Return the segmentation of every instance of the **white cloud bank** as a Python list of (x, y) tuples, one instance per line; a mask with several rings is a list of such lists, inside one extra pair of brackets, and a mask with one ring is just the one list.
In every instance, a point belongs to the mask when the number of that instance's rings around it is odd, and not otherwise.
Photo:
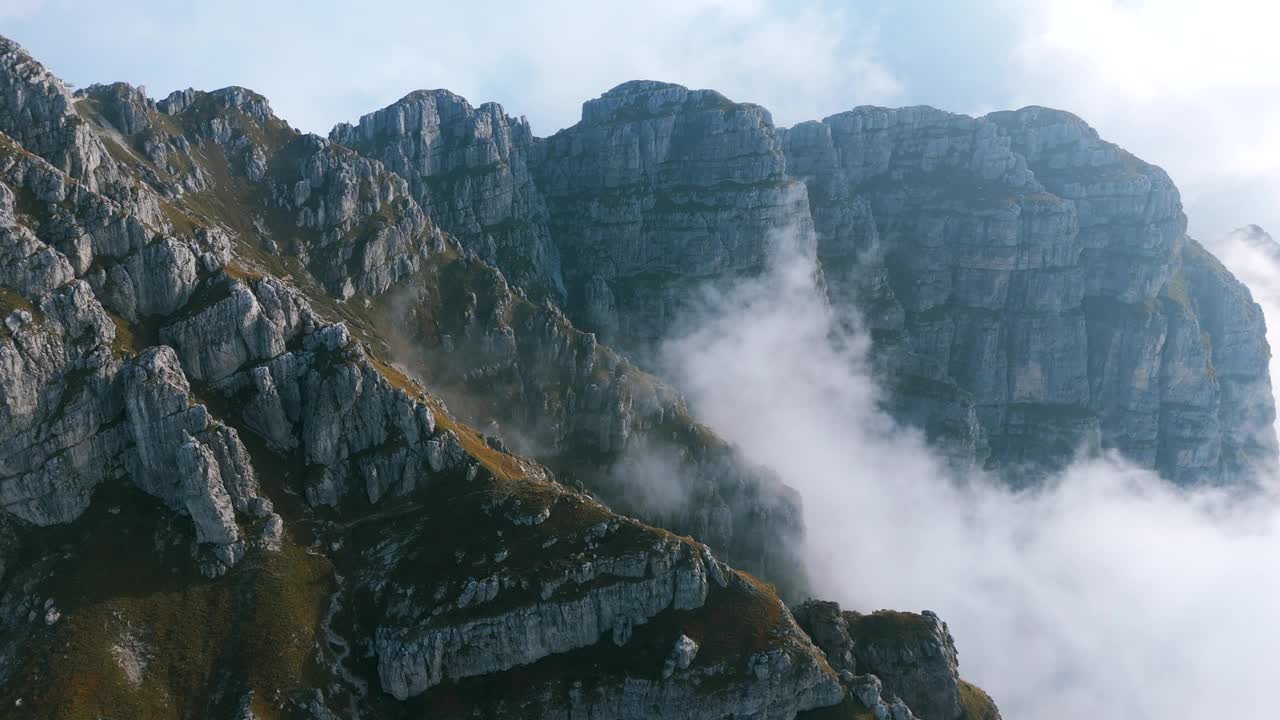
[(1038, 492), (1015, 493), (979, 478), (956, 479), (915, 434), (897, 427), (874, 406), (879, 389), (863, 369), (862, 340), (843, 343), (813, 281), (814, 261), (800, 253), (783, 253), (765, 280), (746, 283), (710, 301), (702, 323), (669, 346), (668, 362), (700, 417), (740, 446), (751, 459), (776, 469), (804, 498), (812, 571), (819, 593), (853, 608), (933, 609), (949, 622), (959, 644), (962, 674), (990, 691), (1009, 720), (1075, 720), (1085, 717), (1137, 720), (1200, 717), (1269, 718), (1278, 712), (1273, 686), (1280, 667), (1280, 571), (1280, 512), (1273, 500), (1256, 498), (1246, 504), (1214, 492), (1183, 493), (1111, 457), (1080, 462)]

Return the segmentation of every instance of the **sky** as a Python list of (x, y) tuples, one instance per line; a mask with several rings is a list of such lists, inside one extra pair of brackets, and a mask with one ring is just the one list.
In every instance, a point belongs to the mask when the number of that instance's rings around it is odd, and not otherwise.
[(527, 116), (536, 134), (547, 135), (578, 120), (581, 103), (628, 79), (655, 79), (720, 90), (734, 100), (764, 104), (781, 126), (823, 117), (861, 104), (901, 105), (926, 104), (968, 114), (1040, 104), (1069, 110), (1088, 120), (1104, 136), (1169, 171), (1182, 190), (1193, 235), (1208, 241), (1249, 222), (1280, 231), (1280, 55), (1273, 42), (1280, 19), (1280, 4), (1248, 0), (1069, 0), (960, 2), (956, 0), (668, 0), (573, 2), (336, 2), (117, 0), (108, 4), (78, 0), (0, 0), (0, 32), (18, 41), (63, 79), (78, 86), (120, 80), (146, 86), (155, 98), (184, 87), (247, 86), (267, 96), (276, 112), (299, 128), (324, 134), (337, 122), (353, 120), (416, 89), (446, 87), (477, 103), (499, 101), (510, 114)]

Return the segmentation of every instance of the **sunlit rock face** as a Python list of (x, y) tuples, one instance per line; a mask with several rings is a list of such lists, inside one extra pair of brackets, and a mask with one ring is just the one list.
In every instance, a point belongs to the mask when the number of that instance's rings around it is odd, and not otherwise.
[(485, 259), (500, 266), (513, 282), (558, 298), (564, 295), (558, 246), (551, 242), (547, 211), (542, 194), (535, 185), (528, 166), (528, 153), (534, 138), (526, 120), (508, 117), (501, 106), (491, 102), (474, 109), (465, 99), (445, 90), (413, 92), (393, 105), (362, 117), (356, 125), (338, 125), (329, 137), (383, 163), (390, 170), (407, 179), (414, 197), (425, 212), (439, 225)]

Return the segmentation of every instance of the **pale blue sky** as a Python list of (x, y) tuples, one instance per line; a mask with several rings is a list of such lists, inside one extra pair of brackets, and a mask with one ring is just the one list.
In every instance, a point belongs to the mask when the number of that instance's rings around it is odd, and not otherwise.
[(0, 32), (19, 41), (63, 79), (77, 86), (119, 80), (145, 85), (154, 97), (182, 87), (246, 86), (267, 95), (277, 113), (303, 129), (325, 134), (332, 125), (385, 105), (416, 88), (447, 87), (477, 103), (495, 99), (513, 115), (526, 115), (541, 136), (577, 121), (581, 102), (627, 79), (649, 78), (720, 90), (735, 100), (759, 102), (784, 126), (864, 104), (928, 104), (969, 114), (1039, 103), (1073, 110), (1111, 139), (1169, 170), (1183, 190), (1194, 233), (1206, 239), (1249, 221), (1280, 231), (1280, 55), (1270, 49), (1280, 11), (1250, 0), (1075, 0), (897, 1), (647, 0), (640, 2), (364, 2), (236, 0), (175, 3), (162, 0), (0, 0)]

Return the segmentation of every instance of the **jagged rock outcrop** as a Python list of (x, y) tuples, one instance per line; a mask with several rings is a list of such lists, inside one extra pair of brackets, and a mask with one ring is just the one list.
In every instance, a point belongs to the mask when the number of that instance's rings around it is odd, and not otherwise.
[[(467, 508), (475, 493), (446, 502), (449, 491), (433, 481), (432, 492), (449, 514), (470, 518), (493, 516), (502, 545), (482, 558), (491, 571), (471, 560), (463, 578), (437, 572), (406, 584), (405, 573), (418, 573), (426, 553), (453, 552), (433, 520), (403, 542), (378, 544), (355, 583), (357, 596), (384, 607), (385, 620), (373, 633), (382, 688), (400, 699), (420, 694), (442, 681), (489, 674), (595, 644), (605, 634), (623, 639), (660, 612), (694, 610), (705, 603), (710, 577), (726, 588), (728, 570), (700, 546), (656, 536), (632, 521), (611, 520), (604, 506), (563, 490), (553, 491), (551, 502), (535, 504), (529, 500), (485, 504), (469, 515)], [(252, 287), (230, 279), (226, 297), (160, 331), (188, 361), (192, 374), (227, 396), (236, 397), (242, 423), (279, 450), (301, 449), (306, 464), (320, 472), (307, 480), (306, 498), (314, 504), (336, 505), (349, 494), (350, 476), (365, 489), (368, 502), (410, 495), (425, 479), (456, 467), (466, 457), (453, 430), (437, 430), (432, 413), (386, 381), (363, 356), (342, 325), (317, 327), (311, 309), (275, 279), (261, 279)], [(768, 693), (755, 701), (808, 707), (838, 693), (828, 679), (826, 690), (803, 689), (771, 701)], [(789, 660), (778, 672), (794, 673)], [(540, 526), (554, 522), (551, 534)], [(606, 695), (599, 702), (621, 702)], [(200, 350), (220, 349), (211, 356)]]
[(848, 681), (849, 692), (857, 698), (862, 705), (868, 709), (876, 720), (915, 720), (916, 716), (906, 704), (899, 698), (892, 696), (885, 697), (882, 683), (876, 675), (865, 674), (851, 677)]
[(769, 113), (759, 106), (733, 103), (715, 91), (692, 91), (676, 85), (638, 80), (622, 85), (583, 106), (583, 121), (534, 146), (534, 174), (551, 210), (551, 230), (561, 252), (570, 313), (584, 328), (641, 355), (668, 334), (692, 298), (697, 282), (757, 273), (765, 266), (772, 242), (784, 234), (801, 247), (813, 243), (813, 228), (802, 186), (785, 176), (786, 161)]
[(192, 405), (190, 386), (171, 348), (163, 347), (147, 349), (123, 371), (124, 406), (134, 450), (125, 457), (126, 469), (132, 481), (145, 490), (190, 515), (196, 526), (196, 540), (226, 547), (236, 546), (240, 539), (234, 512), (264, 516), (270, 512), (270, 504), (260, 496), (250, 460), (235, 431), (213, 420), (204, 405)]
[(837, 603), (810, 599), (795, 609), (796, 619), (822, 650), (849, 688), (876, 717), (918, 717), (922, 720), (983, 720), (998, 718), (999, 714), (984, 693), (960, 679), (958, 655), (947, 625), (929, 610), (918, 614), (882, 610), (869, 614), (841, 610)]
[[(86, 177), (119, 178), (98, 141), (75, 119), (57, 80), (23, 65), (32, 92), (49, 94), (48, 102), (13, 102), (22, 115), (4, 118), (2, 131), (32, 132), (32, 126), (58, 125), (64, 130), (41, 135), (34, 145), (82, 176), (78, 181), (5, 136), (0, 136), (0, 241), (3, 255), (12, 259), (2, 278), (11, 305), (3, 344), (5, 394), (0, 489), (6, 511), (37, 527), (72, 521), (84, 512), (95, 489), (109, 478), (126, 474), (135, 485), (193, 520), (196, 544), (212, 547), (212, 558), (202, 559), (206, 573), (219, 574), (234, 564), (244, 549), (236, 517), (263, 518), (271, 515), (271, 504), (259, 496), (254, 471), (234, 430), (217, 423), (195, 399), (170, 350), (160, 349), (121, 361), (120, 329), (98, 298), (126, 317), (172, 312), (190, 297), (200, 256), (208, 267), (220, 259), (198, 239), (181, 241), (154, 231), (156, 200), (141, 189), (115, 199), (94, 192)], [(9, 57), (25, 55), (12, 49)]]
[[(871, 286), (873, 305), (891, 311), (870, 313), (870, 324), (915, 361), (917, 381), (898, 386), (904, 399), (923, 394), (928, 399), (915, 421), (936, 435), (973, 436), (965, 405), (971, 401), (995, 466), (1055, 466), (1081, 447), (1112, 447), (1180, 482), (1228, 481), (1240, 476), (1234, 436), (1256, 437), (1263, 411), (1241, 408), (1233, 390), (1216, 381), (1210, 348), (1214, 342), (1234, 344), (1206, 327), (1184, 279), (1204, 263), (1196, 245), (1185, 237), (1186, 222), (1175, 187), (1164, 172), (1101, 140), (1091, 128), (1069, 114), (1037, 107), (974, 119), (925, 108), (862, 108), (787, 130), (788, 170), (804, 175), (815, 203), (821, 258), (832, 245), (858, 249), (870, 262), (851, 278), (852, 293)], [(1256, 389), (1269, 382), (1256, 363), (1270, 353), (1255, 345), (1232, 348), (1218, 358), (1252, 367), (1242, 373)], [(1237, 323), (1255, 323), (1259, 315), (1248, 296), (1224, 287)], [(1275, 443), (1265, 438), (1244, 451), (1256, 460), (1269, 456)], [(842, 211), (841, 197), (865, 197), (858, 213)], [(838, 273), (827, 278), (836, 287), (843, 279)], [(857, 221), (870, 212), (875, 224)]]
[(330, 134), (331, 139), (381, 161), (388, 169), (409, 181), (413, 195), (425, 212), (464, 246), (502, 269), (516, 284), (558, 299), (564, 295), (559, 249), (551, 240), (545, 201), (533, 181), (527, 162), (533, 136), (527, 120), (511, 118), (494, 102), (474, 108), (464, 99), (445, 90), (413, 92), (389, 107), (362, 117), (357, 125), (339, 124)]
[[(245, 88), (231, 87), (209, 92), (182, 90), (152, 104), (127, 84), (91, 87), (84, 93), (94, 116), (117, 134), (107, 139), (121, 152), (136, 159), (135, 169), (158, 193), (175, 198), (186, 195), (186, 213), (254, 239), (256, 247), (270, 256), (284, 250), (297, 259), (328, 293), (345, 300), (357, 292), (375, 296), (419, 269), (423, 260), (442, 250), (445, 238), (411, 198), (406, 181), (377, 163), (317, 136), (299, 134), (274, 115), (265, 98)], [(148, 122), (119, 120), (120, 114), (148, 117)]]
[(206, 408), (195, 402), (186, 379), (170, 348), (154, 348), (130, 360), (120, 361), (113, 353), (116, 327), (83, 281), (76, 281), (40, 299), (39, 306), (12, 312), (24, 320), (12, 323), (0, 346), (4, 369), (0, 380), (6, 389), (2, 408), (5, 431), (0, 436), (0, 493), (5, 511), (38, 527), (74, 521), (85, 511), (96, 488), (110, 478), (125, 474), (136, 486), (193, 520), (196, 543), (212, 545), (214, 561), (207, 571), (217, 574), (234, 564), (244, 548), (236, 517), (265, 518), (271, 515), (271, 504), (260, 496), (254, 470), (236, 432), (211, 418)]
[(549, 139), (534, 141), (525, 122), (512, 120), (494, 103), (474, 109), (464, 100), (445, 91), (417, 92), (353, 125), (338, 125), (330, 137), (374, 157), (410, 179), (420, 203), (468, 248), (493, 261), (515, 284), (564, 296), (575, 323), (635, 352), (649, 349), (669, 331), (696, 280), (758, 272), (764, 265), (771, 235), (786, 232), (812, 242), (812, 230), (801, 186), (784, 177), (785, 160), (768, 112), (759, 106), (736, 105), (714, 91), (694, 91), (675, 85), (637, 80), (584, 104), (583, 122)]
[[(0, 173), (6, 186), (8, 233), (13, 234), (5, 253), (22, 267), (40, 263), (28, 270), (13, 269), (30, 275), (11, 278), (15, 288), (33, 292), (39, 282), (46, 291), (73, 277), (84, 277), (110, 309), (133, 321), (146, 315), (171, 313), (188, 300), (199, 270), (213, 267), (226, 260), (226, 240), (217, 233), (203, 233), (182, 242), (167, 234), (171, 227), (161, 216), (157, 197), (135, 187), (135, 196), (120, 201), (93, 191), (6, 137), (0, 140)], [(101, 150), (98, 140), (75, 137), (75, 142), (88, 142)]]
[(298, 179), (293, 183), (289, 171), (273, 174), (271, 185), (274, 204), (294, 214), (296, 228), (318, 232), (319, 237), (305, 243), (295, 243), (293, 250), (311, 271), (333, 293), (346, 300), (357, 291), (375, 296), (389, 289), (393, 283), (417, 271), (423, 259), (443, 249), (443, 238), (423, 213), (411, 200), (406, 182), (375, 163), (317, 137), (309, 136), (294, 141), (282, 152), (301, 157), (293, 171)]
[(856, 674), (857, 668), (854, 652), (855, 647), (853, 638), (849, 635), (849, 623), (837, 602), (810, 599), (793, 608), (793, 613), (797, 621), (824, 653), (835, 671)]
[(101, 144), (95, 141), (87, 124), (74, 112), (72, 95), (63, 84), (15, 43), (5, 38), (0, 40), (0, 113), (0, 124), (11, 137), (30, 152), (43, 157), (60, 170), (79, 181), (89, 183), (95, 190), (100, 171), (109, 172), (103, 165), (109, 165)]
[[(198, 323), (220, 323), (218, 332), (233, 332), (228, 345), (191, 326), (184, 311), (136, 312), (129, 292), (119, 291), (121, 313), (131, 320), (153, 313), (168, 316), (159, 339), (176, 347), (198, 380), (220, 381), (268, 337), (248, 338), (267, 326), (233, 329), (245, 292), (236, 290), (237, 302), (221, 300), (226, 284), (198, 285), (195, 275), (224, 266), (234, 245), (251, 274), (288, 273), (338, 299), (379, 302), (376, 311), (356, 313), (376, 321), (380, 335), (446, 351), (446, 356), (414, 350), (396, 355), (438, 386), (464, 385), (462, 395), (447, 394), (464, 408), (488, 406), (493, 412), (465, 414), (483, 426), (497, 420), (523, 450), (534, 452), (630, 512), (712, 543), (727, 559), (775, 578), (791, 592), (803, 585), (801, 566), (794, 554), (802, 528), (796, 495), (762, 470), (753, 468), (689, 418), (680, 396), (580, 332), (552, 305), (531, 303), (501, 275), (473, 257), (455, 258), (446, 238), (417, 203), (443, 191), (426, 177), (427, 170), (401, 153), (425, 159), (441, 143), (439, 123), (481, 122), (445, 133), (480, 132), (485, 124), (445, 93), (413, 94), (398, 110), (333, 135), (363, 149), (392, 142), (397, 130), (413, 134), (384, 155), (392, 167), (415, 167), (412, 186), (392, 171), (334, 142), (297, 134), (272, 114), (265, 98), (242, 88), (178, 92), (152, 104), (127, 84), (90, 87), (81, 109), (101, 124), (106, 141), (138, 161), (133, 166), (158, 192), (176, 200), (175, 225), (191, 224), (211, 248), (172, 303), (178, 307), (200, 287), (195, 303), (219, 308)], [(503, 136), (498, 109), (485, 106), (496, 136), (458, 155), (458, 163), (499, 152), (519, 176), (524, 149), (518, 128)], [(667, 488), (636, 490), (632, 470), (611, 471), (616, 458), (646, 457), (660, 452), (678, 472)], [(246, 422), (279, 428), (290, 419), (281, 409), (256, 408)], [(320, 478), (312, 499), (347, 491), (341, 480)], [(521, 212), (540, 201), (532, 197), (505, 208), (471, 208), (470, 213)], [(399, 463), (394, 478), (383, 473), (387, 488), (416, 469)], [(148, 116), (149, 123), (111, 120), (122, 113)], [(124, 125), (143, 129), (133, 135), (122, 134)], [(206, 377), (208, 363), (220, 366)]]
[[(162, 335), (172, 337), (181, 354), (197, 358), (197, 368), (219, 394), (234, 399), (239, 421), (277, 451), (301, 450), (302, 460), (311, 468), (304, 491), (309, 503), (335, 506), (358, 487), (372, 504), (388, 494), (409, 494), (429, 474), (450, 468), (461, 458), (456, 439), (447, 432), (438, 433), (434, 415), (424, 401), (393, 385), (368, 359), (343, 324), (319, 325), (307, 304), (273, 278), (256, 281), (256, 293), (239, 281), (232, 281), (228, 297), (199, 314), (188, 318), (177, 331), (162, 330)], [(200, 352), (225, 342), (232, 351), (219, 359), (240, 358), (239, 364), (199, 365)], [(228, 327), (235, 329), (226, 342), (217, 332)], [(255, 335), (252, 346), (243, 339)]]
[[(798, 585), (796, 560), (787, 553), (800, 533), (799, 510), (793, 493), (714, 443), (692, 457), (660, 429), (674, 427), (695, 438), (682, 401), (674, 391), (619, 360), (553, 308), (527, 300), (508, 286), (506, 278), (534, 294), (560, 299), (564, 292), (559, 251), (551, 244), (544, 198), (528, 169), (533, 139), (526, 122), (511, 119), (494, 103), (475, 109), (451, 92), (415, 92), (390, 107), (363, 117), (357, 126), (339, 125), (329, 137), (379, 160), (410, 180), (414, 196), (426, 211), (468, 249), (498, 264), (501, 276), (468, 259), (445, 270), (438, 284), (404, 287), (384, 302), (390, 333), (412, 332), (413, 351), (403, 354), (414, 368), (437, 383), (465, 384), (464, 397), (488, 406), (475, 419), (511, 430), (518, 447), (540, 452), (564, 470), (570, 461), (593, 488), (621, 509), (709, 542), (735, 562)], [(658, 454), (679, 474), (672, 488), (637, 488), (628, 467), (614, 465), (612, 458), (643, 459)], [(695, 127), (673, 128), (674, 114), (666, 119), (667, 146), (702, 130)], [(609, 458), (606, 470), (587, 471), (578, 460), (584, 457)], [(652, 179), (635, 178), (637, 198)], [(699, 95), (686, 105), (715, 104)], [(765, 229), (760, 229), (756, 252), (762, 252)], [(644, 151), (668, 154), (679, 150), (663, 147)], [(445, 294), (472, 299), (459, 305)], [(566, 257), (578, 257), (578, 250), (565, 246)], [(704, 218), (698, 222), (711, 228), (718, 220)], [(648, 218), (649, 209), (634, 209)]]
[[(615, 538), (616, 533), (634, 534), (634, 529), (607, 521), (584, 529), (581, 538), (570, 532), (559, 532), (550, 558), (539, 563), (534, 579), (506, 569), (520, 567), (507, 556), (489, 568), (470, 569), (479, 576), (454, 585), (420, 589), (440, 602), (432, 607), (415, 608), (405, 600), (416, 593), (402, 586), (377, 584), (396, 601), (389, 614), (393, 623), (379, 628), (375, 640), (383, 688), (400, 699), (416, 695), (445, 680), (476, 676), (526, 665), (547, 656), (593, 645), (607, 634), (641, 625), (666, 609), (693, 610), (704, 605), (708, 591), (708, 571), (698, 550), (680, 543), (660, 542), (642, 551), (613, 556), (608, 549), (630, 545), (635, 541)], [(488, 606), (510, 604), (509, 595), (533, 594), (533, 602), (495, 613), (486, 612)], [(503, 533), (507, 542), (520, 542), (518, 518)], [(533, 516), (533, 524), (544, 522), (540, 514)]]
[(87, 98), (97, 102), (102, 118), (109, 127), (124, 135), (136, 135), (153, 128), (152, 116), (158, 105), (146, 93), (145, 88), (132, 86), (122, 82), (116, 82), (108, 85), (93, 85), (76, 93), (75, 98)]
[(873, 674), (919, 716), (927, 720), (964, 717), (956, 648), (947, 627), (935, 614), (927, 611), (919, 615), (889, 611), (868, 614), (846, 613), (850, 637), (853, 641), (855, 661), (862, 672)]
[(117, 369), (113, 367), (109, 348), (115, 329), (84, 283), (77, 282), (45, 299), (38, 308), (22, 298), (7, 319), (8, 331), (0, 341), (5, 392), (3, 396), (3, 470), (0, 493), (5, 510), (30, 523), (45, 525), (72, 520), (85, 510), (94, 487), (107, 476), (110, 459), (117, 457), (127, 443), (123, 432), (98, 433), (100, 429), (122, 413), (121, 396), (116, 387)]
[[(769, 590), (716, 560), (703, 545), (646, 529), (635, 521), (610, 515), (599, 503), (569, 490), (548, 485), (542, 492), (504, 495), (478, 503), (444, 483), (435, 489), (451, 502), (448, 513), (459, 513), (497, 538), (497, 544), (472, 541), (450, 547), (436, 540), (455, 531), (458, 522), (441, 513), (395, 521), (378, 531), (383, 538), (361, 555), (364, 569), (355, 580), (355, 601), (384, 609), (372, 646), (383, 687), (446, 718), (477, 711), (502, 716), (643, 718), (793, 717), (796, 712), (839, 702), (843, 693), (834, 673)], [(417, 527), (411, 539), (402, 540), (401, 527)]]

